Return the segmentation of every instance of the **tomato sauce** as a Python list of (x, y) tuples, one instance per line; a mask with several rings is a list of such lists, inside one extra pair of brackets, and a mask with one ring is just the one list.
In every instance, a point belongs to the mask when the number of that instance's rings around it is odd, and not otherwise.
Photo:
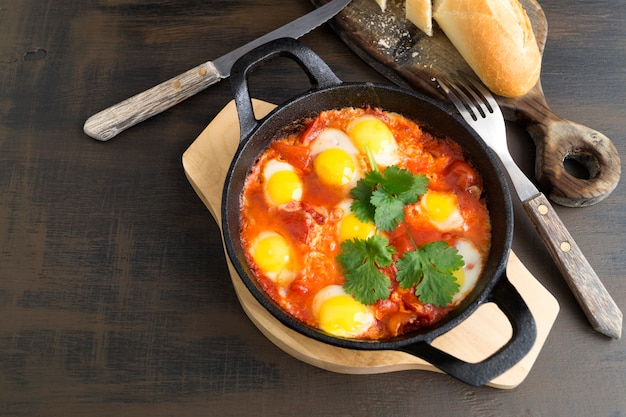
[[(460, 146), (451, 139), (435, 136), (419, 124), (400, 115), (373, 108), (362, 109), (347, 108), (323, 112), (317, 117), (306, 122), (301, 133), (274, 140), (258, 160), (248, 175), (241, 198), (242, 244), (246, 250), (248, 264), (265, 291), (287, 312), (304, 323), (317, 327), (316, 315), (313, 309), (313, 299), (319, 290), (331, 284), (344, 285), (344, 271), (336, 259), (342, 250), (337, 235), (338, 224), (346, 213), (340, 204), (350, 199), (349, 189), (328, 186), (321, 181), (313, 170), (313, 156), (311, 144), (323, 130), (330, 128), (348, 132), (352, 121), (364, 115), (374, 116), (384, 122), (392, 132), (399, 150), (397, 166), (429, 177), (428, 190), (454, 194), (463, 223), (462, 227), (451, 230), (441, 230), (425, 216), (419, 202), (406, 207), (404, 221), (393, 231), (384, 233), (397, 251), (395, 258), (414, 247), (438, 240), (447, 241), (451, 246), (459, 237), (470, 241), (485, 259), (490, 247), (491, 227), (480, 175), (466, 159)], [(395, 265), (382, 270), (388, 276), (391, 295), (371, 306), (376, 323), (357, 338), (372, 339), (390, 338), (435, 323), (455, 308), (459, 301), (440, 307), (422, 303), (412, 289), (401, 289), (395, 279)], [(289, 280), (279, 283), (257, 265), (252, 254), (255, 240), (261, 234), (269, 231), (282, 235), (289, 244), (292, 254), (287, 265)], [(302, 197), (278, 206), (269, 203), (266, 197), (264, 169), (273, 160), (289, 163), (302, 181)], [(360, 152), (354, 157), (362, 173), (369, 170), (368, 157)]]

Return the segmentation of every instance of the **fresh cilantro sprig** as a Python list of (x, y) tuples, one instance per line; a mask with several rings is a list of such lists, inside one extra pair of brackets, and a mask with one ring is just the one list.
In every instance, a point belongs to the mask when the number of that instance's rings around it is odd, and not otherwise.
[(354, 199), (350, 208), (357, 218), (365, 222), (373, 222), (380, 231), (390, 231), (396, 228), (398, 224), (404, 220), (404, 209), (406, 205), (415, 203), (427, 190), (428, 178), (420, 174), (414, 174), (410, 171), (394, 165), (385, 168), (383, 172), (379, 170), (370, 151), (367, 149), (371, 170), (365, 173), (364, 177), (358, 181), (356, 187), (351, 190), (351, 195)]
[(390, 266), (393, 262), (392, 255), (396, 253), (395, 247), (389, 245), (388, 239), (381, 235), (374, 235), (366, 239), (353, 239), (345, 241), (341, 244), (342, 251), (337, 258), (346, 271), (344, 287), (347, 293), (352, 294), (356, 300), (367, 305), (373, 304), (380, 299), (388, 298), (390, 291), (390, 282), (388, 277), (378, 269)]
[(425, 244), (421, 247), (404, 253), (396, 262), (397, 272), (396, 279), (402, 288), (407, 289), (415, 286), (415, 293), (423, 303), (443, 307), (450, 303), (453, 297), (459, 291), (459, 285), (452, 273), (464, 265), (463, 259), (456, 248), (449, 246), (445, 241), (436, 241)]
[[(405, 205), (416, 203), (422, 195), (427, 192), (428, 180), (426, 176), (412, 173), (395, 165), (387, 167), (381, 172), (378, 168), (371, 151), (366, 150), (371, 168), (350, 192), (354, 200), (351, 205), (351, 210), (361, 221), (374, 223), (377, 229), (384, 232), (393, 231), (404, 218)], [(404, 253), (396, 262), (397, 274), (396, 278), (400, 286), (405, 289), (415, 287), (415, 292), (422, 302), (443, 307), (450, 303), (460, 287), (452, 273), (464, 265), (463, 259), (456, 249), (443, 241), (436, 241), (425, 244), (420, 248), (414, 245), (415, 249)], [(342, 251), (337, 259), (346, 271), (344, 289), (363, 304), (373, 304), (388, 297), (390, 293), (390, 279), (379, 270), (391, 265), (396, 250), (383, 235), (375, 235), (365, 239), (352, 239), (341, 244)]]

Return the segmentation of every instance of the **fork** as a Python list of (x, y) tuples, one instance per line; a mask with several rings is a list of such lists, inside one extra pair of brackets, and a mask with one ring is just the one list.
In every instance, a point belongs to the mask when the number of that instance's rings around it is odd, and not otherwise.
[(453, 78), (439, 77), (437, 81), (466, 122), (481, 136), (484, 141), (498, 156), (507, 171), (522, 205), (544, 242), (553, 259), (594, 330), (614, 339), (620, 339), (622, 330), (622, 313), (606, 289), (548, 200), (526, 176), (510, 156), (506, 139), (506, 126), (500, 109), (495, 99), (485, 86), (460, 74)]

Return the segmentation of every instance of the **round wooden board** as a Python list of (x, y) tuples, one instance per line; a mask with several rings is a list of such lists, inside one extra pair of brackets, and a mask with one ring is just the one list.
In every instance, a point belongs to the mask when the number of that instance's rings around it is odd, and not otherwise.
[[(406, 353), (394, 351), (357, 351), (331, 346), (306, 337), (284, 326), (257, 302), (245, 286), (232, 265), (228, 262), (232, 282), (242, 307), (250, 319), (268, 339), (291, 356), (320, 368), (339, 373), (358, 374), (384, 373), (405, 370), (422, 370), (440, 372), (436, 367), (421, 359)], [(215, 118), (184, 153), (182, 159), (183, 166), (188, 179), (217, 222), (221, 227), (221, 196), (226, 174), (239, 142), (239, 127), (235, 103), (231, 101)], [(537, 327), (537, 339), (532, 349), (523, 359), (510, 369), (487, 384), (495, 388), (510, 389), (519, 385), (528, 375), (550, 331), (559, 311), (558, 302), (530, 273), (512, 252), (507, 267), (508, 278), (526, 301), (536, 321)], [(512, 333), (511, 326), (504, 315), (495, 304), (489, 303), (482, 306), (469, 318), (449, 332), (435, 339), (434, 346), (468, 362), (478, 362), (491, 355), (507, 342)], [(257, 100), (252, 101), (258, 119), (274, 109), (274, 105)]]

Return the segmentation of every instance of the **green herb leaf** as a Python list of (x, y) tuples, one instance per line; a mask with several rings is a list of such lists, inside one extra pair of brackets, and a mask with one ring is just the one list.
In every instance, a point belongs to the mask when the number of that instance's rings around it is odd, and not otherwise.
[(383, 177), (381, 184), (389, 194), (396, 196), (407, 204), (415, 203), (421, 195), (425, 194), (427, 190), (428, 178), (423, 175), (415, 175), (407, 169), (402, 169), (394, 165), (388, 167), (384, 170)]
[(388, 167), (381, 173), (377, 168), (367, 172), (364, 177), (357, 182), (357, 186), (351, 190), (351, 195), (354, 199), (351, 208), (354, 214), (362, 221), (373, 221), (378, 229), (384, 231), (393, 230), (404, 218), (404, 206), (417, 202), (420, 196), (426, 193), (427, 189), (428, 179), (425, 175), (416, 175), (408, 170), (393, 165)]
[(399, 222), (404, 220), (405, 212), (404, 214), (405, 203), (391, 195), (382, 188), (374, 190), (370, 201), (375, 208), (374, 223), (379, 230), (386, 231), (390, 231), (396, 228)]
[(351, 191), (351, 195), (354, 199), (351, 204), (351, 210), (357, 218), (364, 222), (369, 222), (373, 223), (375, 218), (375, 213), (376, 207), (371, 203), (371, 199), (374, 188), (365, 181), (363, 180), (359, 180), (356, 186)]
[[(361, 221), (374, 222), (377, 229), (385, 232), (394, 230), (404, 219), (406, 205), (416, 203), (421, 196), (427, 192), (428, 178), (423, 175), (418, 175), (394, 165), (388, 167), (382, 172), (378, 169), (371, 153), (367, 150), (371, 168), (350, 192), (354, 200), (351, 205), (351, 210)], [(439, 241), (429, 243), (420, 248), (405, 253), (397, 262), (397, 279), (401, 287), (407, 289), (414, 286), (417, 295), (423, 303), (446, 306), (460, 287), (452, 273), (463, 265), (463, 260), (456, 249), (448, 246), (447, 242)], [(390, 292), (390, 280), (378, 269), (391, 265), (396, 250), (384, 236), (376, 235), (365, 240), (357, 239), (344, 242), (338, 260), (346, 271), (344, 289), (359, 301), (365, 304), (373, 304), (380, 299), (387, 298)]]
[(336, 257), (346, 271), (344, 288), (347, 293), (353, 295), (355, 299), (364, 304), (369, 305), (376, 303), (380, 299), (389, 298), (390, 290), (390, 279), (379, 270), (392, 264), (393, 260), (392, 256), (396, 251), (394, 247), (389, 245), (388, 239), (380, 235), (373, 235), (366, 240), (360, 239), (354, 239), (343, 242), (341, 246), (343, 251)]
[(456, 248), (449, 246), (445, 241), (434, 241), (426, 244), (420, 248), (405, 253), (397, 260), (397, 279), (401, 287), (405, 289), (415, 286), (415, 292), (422, 302), (442, 307), (450, 303), (453, 297), (459, 291), (459, 285), (452, 273), (464, 265), (463, 259)]

